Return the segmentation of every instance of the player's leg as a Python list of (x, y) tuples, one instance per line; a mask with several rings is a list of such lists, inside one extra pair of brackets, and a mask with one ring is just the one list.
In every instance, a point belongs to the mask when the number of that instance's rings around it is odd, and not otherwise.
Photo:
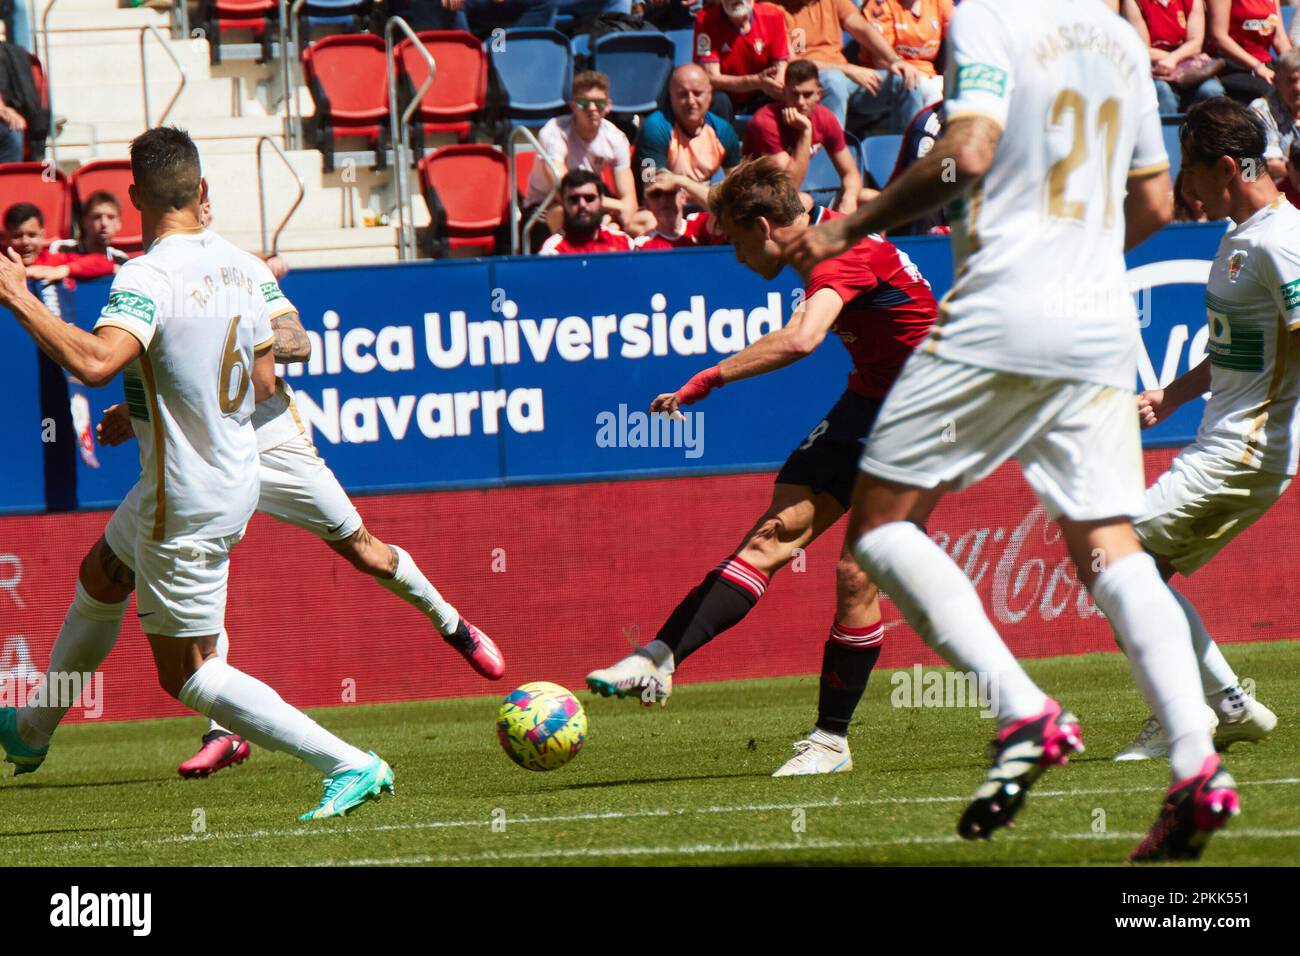
[(465, 657), (478, 673), (490, 679), (499, 679), (504, 673), (504, 657), (493, 641), (468, 621), (439, 593), (404, 549), (377, 540), (364, 526), (357, 509), (326, 463), (319, 457), (306, 437), (301, 435), (259, 454), (261, 491), (257, 510), (316, 534), (358, 570), (376, 579), (378, 583), (427, 616), (444, 639)]
[(230, 549), (241, 536), (233, 535), (226, 538), (157, 542), (142, 540), (137, 543), (138, 610), (147, 633), (163, 689), (190, 708), (264, 748), (292, 754), (320, 771), (326, 778), (324, 799), (304, 819), (339, 815), (392, 787), (392, 771), (385, 762), (341, 740), (285, 701), (271, 687), (229, 665), (217, 655), (216, 644), (224, 623)]
[(852, 770), (852, 760), (847, 738), (851, 719), (861, 699), (883, 646), (884, 627), (881, 618), (878, 590), (845, 549), (836, 565), (836, 615), (823, 649), (816, 724), (806, 738), (795, 743), (795, 755), (775, 772), (774, 776), (804, 775)]
[[(179, 765), (178, 773), (181, 777), (189, 779), (205, 778), (226, 767), (242, 763), (250, 756), (251, 746), (247, 740), (210, 718), (208, 732), (203, 736), (200, 748), (193, 756)], [(216, 656), (224, 662), (229, 658), (229, 640), (227, 632), (223, 629), (217, 637), (215, 648)]]

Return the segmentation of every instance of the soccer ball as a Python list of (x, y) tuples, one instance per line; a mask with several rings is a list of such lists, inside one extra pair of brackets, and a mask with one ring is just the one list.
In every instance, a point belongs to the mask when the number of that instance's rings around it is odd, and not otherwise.
[(576, 756), (585, 741), (587, 730), (587, 718), (579, 701), (564, 687), (544, 681), (526, 683), (510, 693), (503, 701), (498, 712), (497, 727), (498, 738), (507, 755), (516, 763), (530, 770), (549, 771), (564, 765)]

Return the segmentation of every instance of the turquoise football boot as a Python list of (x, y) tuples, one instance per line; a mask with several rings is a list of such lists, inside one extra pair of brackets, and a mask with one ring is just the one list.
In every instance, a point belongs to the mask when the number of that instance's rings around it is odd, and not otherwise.
[(49, 747), (34, 748), (24, 742), (18, 732), (17, 719), (17, 709), (10, 707), (0, 708), (0, 747), (5, 751), (5, 760), (15, 765), (14, 776), (36, 771), (40, 767), (48, 753)]
[(382, 790), (394, 795), (394, 775), (390, 766), (371, 751), (372, 763), (362, 769), (349, 771), (324, 780), (324, 795), (318, 807), (302, 815), (299, 819), (304, 821), (344, 816), (368, 800), (377, 800)]

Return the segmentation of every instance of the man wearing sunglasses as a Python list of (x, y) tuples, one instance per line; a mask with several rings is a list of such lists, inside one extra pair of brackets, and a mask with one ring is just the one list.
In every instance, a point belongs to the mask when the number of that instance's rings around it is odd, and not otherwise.
[(561, 181), (559, 190), (563, 208), (563, 230), (551, 236), (538, 252), (542, 255), (578, 254), (633, 251), (632, 238), (612, 225), (605, 226), (602, 205), (604, 198), (604, 187), (598, 175), (587, 170), (578, 169), (568, 172)]

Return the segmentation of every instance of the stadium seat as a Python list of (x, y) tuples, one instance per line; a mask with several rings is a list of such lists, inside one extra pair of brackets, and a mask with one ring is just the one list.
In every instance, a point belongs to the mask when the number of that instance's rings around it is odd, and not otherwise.
[(898, 155), (902, 145), (902, 136), (897, 134), (867, 137), (861, 141), (862, 167), (870, 176), (876, 188), (883, 188), (888, 182), (897, 163)]
[(573, 58), (568, 39), (556, 30), (541, 28), (519, 28), (504, 31), (501, 44), (488, 43), (491, 65), (505, 99), (505, 111), (509, 121), (535, 129), (566, 109), (571, 93)]
[[(417, 152), (423, 149), (426, 135), (433, 133), (451, 133), (462, 143), (470, 137), (473, 117), (485, 108), (488, 86), (487, 59), (477, 38), (471, 34), (459, 31), (427, 31), (417, 35), (435, 61), (434, 81), (412, 119), (412, 142)], [(407, 38), (396, 46), (395, 54), (402, 70), (403, 103), (407, 103), (424, 81), (427, 73), (426, 62), (414, 45)]]
[(605, 73), (610, 79), (611, 113), (642, 114), (656, 111), (674, 65), (675, 48), (672, 40), (664, 34), (656, 31), (608, 33), (597, 38), (593, 46), (593, 69)]
[(455, 144), (443, 147), (418, 161), (418, 172), (422, 191), (432, 219), (425, 248), (437, 257), (464, 247), (481, 247), (488, 255), (496, 251), (499, 234), (507, 220), (510, 182), (508, 163), (505, 154), (489, 144)]
[(341, 25), (350, 31), (361, 31), (367, 23), (374, 4), (371, 0), (306, 0), (300, 13), (301, 18), (308, 26), (329, 25)]
[(1164, 142), (1170, 165), (1169, 173), (1172, 178), (1176, 178), (1180, 170), (1181, 154), (1181, 145), (1179, 139), (1179, 127), (1171, 125), (1162, 125), (1162, 131)]
[(249, 31), (262, 47), (262, 61), (271, 60), (271, 45), (273, 32), (278, 34), (278, 0), (201, 0), (198, 26), (209, 41), (210, 63), (215, 66), (221, 63), (221, 50), (224, 33), (228, 31)]
[(89, 195), (102, 190), (111, 193), (117, 198), (121, 209), (121, 231), (111, 244), (124, 252), (133, 253), (143, 251), (141, 214), (130, 202), (128, 188), (133, 182), (130, 160), (126, 159), (107, 159), (87, 162), (72, 173), (70, 180), (75, 216), (79, 219)]
[(16, 163), (0, 164), (0, 215), (17, 202), (28, 202), (38, 206), (44, 217), (46, 234), (51, 239), (72, 237), (72, 208), (71, 189), (67, 177), (60, 171), (42, 162), (22, 162)]
[(694, 30), (690, 28), (676, 30), (665, 31), (665, 35), (671, 39), (675, 47), (674, 66), (681, 66), (694, 62)]
[(43, 66), (35, 54), (29, 53), (33, 80), (45, 120), (42, 124), (28, 123), (24, 139), (24, 159), (28, 161), (38, 161), (44, 157), (46, 142), (50, 129), (49, 96), (49, 87)]
[(384, 167), (388, 136), (388, 66), (384, 39), (370, 34), (343, 34), (323, 38), (311, 44), (303, 53), (302, 64), (305, 78), (316, 108), (313, 126), (314, 146), (323, 152), (325, 172), (332, 172), (334, 168), (335, 140), (345, 137), (364, 137), (375, 154), (375, 167)]
[(800, 189), (811, 194), (815, 202), (828, 206), (832, 204), (841, 186), (840, 176), (825, 148), (821, 148), (812, 153), (807, 172)]

